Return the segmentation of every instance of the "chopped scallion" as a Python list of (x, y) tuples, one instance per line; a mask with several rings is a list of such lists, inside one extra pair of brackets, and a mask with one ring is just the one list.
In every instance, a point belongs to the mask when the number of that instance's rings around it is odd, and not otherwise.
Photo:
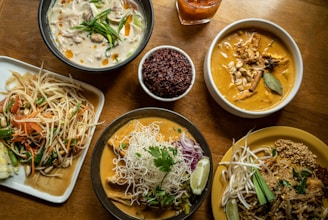
[(42, 96), (41, 98), (36, 101), (36, 105), (40, 105), (41, 104), (45, 101), (45, 97)]
[(91, 36), (92, 33), (96, 33), (100, 34), (107, 39), (109, 46), (108, 50), (109, 49), (110, 49), (114, 46), (117, 41), (121, 40), (119, 33), (121, 29), (122, 29), (126, 22), (126, 16), (122, 18), (119, 24), (118, 30), (115, 30), (111, 25), (108, 18), (107, 19), (107, 15), (111, 13), (112, 9), (109, 9), (102, 12), (96, 16), (90, 21), (84, 21), (79, 25), (72, 28), (74, 29), (88, 32)]

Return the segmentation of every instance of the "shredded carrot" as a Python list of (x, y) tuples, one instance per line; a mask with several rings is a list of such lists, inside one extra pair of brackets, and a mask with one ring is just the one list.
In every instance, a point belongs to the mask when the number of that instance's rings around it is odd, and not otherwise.
[(27, 127), (27, 123), (22, 124), (24, 125), (24, 131), (26, 136), (28, 136)]
[(46, 118), (53, 118), (54, 115), (49, 112), (45, 112), (47, 113), (43, 113), (42, 116)]
[(81, 115), (86, 111), (87, 111), (91, 110), (89, 106), (87, 104), (86, 107), (82, 109), (76, 114)]
[(69, 153), (70, 149), (71, 141), (73, 139), (69, 138), (68, 141), (67, 146), (67, 150)]
[(52, 152), (53, 152), (54, 146), (52, 144), (48, 151), (49, 153)]
[(25, 136), (17, 136), (11, 139), (11, 141), (15, 143), (21, 143), (25, 141), (26, 141), (27, 137)]
[(37, 123), (35, 122), (31, 122), (29, 123), (32, 129), (40, 133), (42, 133), (42, 127)]
[(20, 96), (16, 95), (14, 104), (13, 105), (11, 108), (11, 112), (14, 113), (16, 113), (18, 111), (19, 105), (19, 97)]
[(40, 111), (40, 110), (36, 111), (35, 111), (28, 115), (26, 115), (26, 118), (31, 118), (37, 115)]

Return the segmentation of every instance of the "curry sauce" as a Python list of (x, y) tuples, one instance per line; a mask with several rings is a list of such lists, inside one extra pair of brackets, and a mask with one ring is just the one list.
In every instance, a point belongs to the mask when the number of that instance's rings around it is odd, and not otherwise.
[[(295, 79), (295, 66), (290, 52), (280, 39), (270, 33), (261, 30), (247, 29), (242, 29), (226, 36), (214, 47), (211, 60), (211, 73), (216, 86), (224, 97), (230, 102), (240, 108), (247, 110), (261, 111), (269, 109), (277, 105), (288, 96), (293, 86)], [(273, 77), (278, 83), (282, 91), (273, 91), (263, 79), (263, 74), (269, 74), (271, 80)]]

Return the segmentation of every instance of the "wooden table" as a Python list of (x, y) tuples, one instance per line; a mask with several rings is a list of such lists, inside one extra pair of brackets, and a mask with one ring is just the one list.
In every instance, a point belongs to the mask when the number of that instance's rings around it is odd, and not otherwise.
[[(45, 219), (51, 218), (56, 219), (114, 219), (102, 206), (93, 191), (90, 176), (90, 158), (95, 142), (107, 125), (118, 116), (136, 108), (152, 106), (161, 107), (173, 110), (189, 118), (200, 130), (207, 140), (211, 148), (215, 170), (219, 161), (231, 145), (233, 138), (238, 139), (243, 136), (252, 128), (258, 129), (277, 125), (297, 127), (311, 133), (328, 144), (328, 37), (328, 0), (322, 0), (224, 0), (213, 20), (206, 25), (192, 26), (183, 26), (179, 23), (175, 7), (175, 0), (152, 0), (155, 14), (155, 26), (150, 40), (144, 51), (131, 63), (119, 71), (102, 74), (91, 74), (83, 73), (66, 65), (60, 61), (48, 50), (41, 37), (38, 26), (37, 15), (39, 1), (35, 0), (26, 1), (16, 0), (0, 0), (0, 55), (9, 56), (37, 66), (44, 62), (44, 68), (59, 73), (66, 75), (70, 74), (75, 78), (93, 85), (102, 90), (105, 95), (105, 103), (100, 120), (106, 122), (97, 128), (74, 190), (68, 201), (63, 204), (57, 205), (49, 204), (6, 188), (0, 187), (0, 219), (11, 219), (15, 218), (32, 219), (36, 218)], [(215, 35), (224, 27), (234, 21), (249, 17), (257, 17), (271, 20), (284, 28), (293, 36), (299, 47), (303, 56), (304, 68), (304, 76), (302, 85), (299, 92), (291, 103), (281, 111), (268, 117), (257, 119), (245, 119), (229, 114), (216, 104), (209, 94), (205, 85), (203, 75), (203, 64), (206, 51)], [(163, 44), (175, 45), (186, 51), (195, 63), (197, 74), (195, 85), (189, 94), (181, 100), (174, 103), (160, 103), (147, 96), (138, 84), (137, 75), (138, 64), (143, 54), (151, 48)], [(210, 195), (191, 219), (212, 219)]]

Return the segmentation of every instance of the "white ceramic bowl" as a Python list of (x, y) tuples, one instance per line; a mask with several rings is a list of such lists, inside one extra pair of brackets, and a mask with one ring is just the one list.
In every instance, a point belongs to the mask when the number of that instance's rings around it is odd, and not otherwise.
[[(209, 48), (205, 58), (204, 67), (204, 76), (205, 82), (209, 92), (213, 98), (222, 108), (231, 113), (238, 116), (246, 118), (258, 118), (267, 116), (271, 114), (280, 110), (290, 103), (297, 93), (300, 87), (302, 81), (303, 75), (303, 66), (302, 57), (299, 49), (296, 43), (292, 37), (281, 27), (274, 23), (263, 19), (253, 18), (249, 18), (236, 21), (230, 24), (220, 31), (216, 36), (212, 42)], [(257, 28), (262, 30), (267, 31), (278, 37), (283, 42), (290, 52), (292, 56), (294, 62), (295, 68), (295, 75), (296, 73), (294, 84), (292, 88), (287, 97), (284, 98), (279, 104), (267, 109), (259, 111), (252, 111), (243, 109), (233, 104), (226, 99), (219, 90), (215, 84), (211, 72), (211, 59), (213, 50), (217, 43), (221, 41), (228, 34), (243, 28)]]
[[(162, 45), (154, 48), (150, 50), (144, 55), (139, 64), (138, 71), (138, 76), (139, 82), (144, 91), (150, 96), (155, 99), (160, 101), (169, 102), (175, 101), (180, 99), (187, 95), (191, 89), (195, 81), (196, 74), (195, 69), (193, 62), (186, 52), (174, 46), (166, 45)], [(155, 93), (150, 90), (145, 83), (143, 73), (143, 65), (148, 57), (152, 55), (155, 52), (164, 49), (168, 49), (176, 51), (184, 56), (189, 62), (191, 70), (191, 79), (190, 84), (184, 91), (184, 92), (178, 95), (170, 97), (164, 97), (157, 94), (153, 94)], [(166, 58), (162, 60), (166, 61)], [(158, 62), (154, 62), (152, 63), (156, 63)]]

